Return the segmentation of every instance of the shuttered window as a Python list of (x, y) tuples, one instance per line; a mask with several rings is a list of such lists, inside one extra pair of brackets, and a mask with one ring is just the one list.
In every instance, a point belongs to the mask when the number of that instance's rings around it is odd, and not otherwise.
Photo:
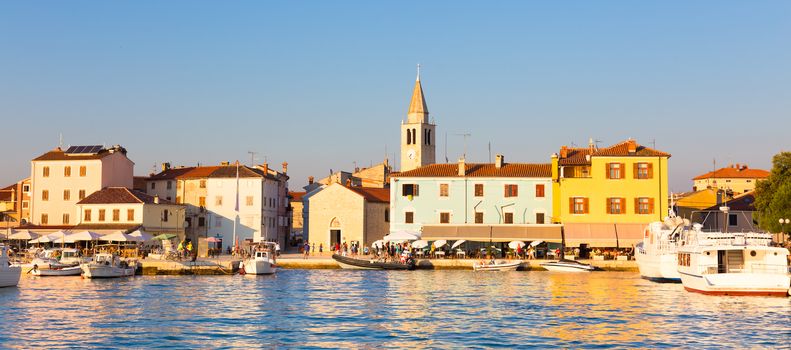
[(635, 199), (635, 214), (654, 214), (654, 199), (646, 197), (639, 197)]
[(624, 164), (622, 163), (606, 163), (606, 178), (609, 179), (623, 179), (624, 177)]
[(634, 179), (653, 179), (653, 163), (647, 163), (641, 162), (643, 163), (634, 163)]
[(619, 198), (607, 198), (606, 208), (608, 214), (626, 214), (626, 202), (625, 198)]
[(588, 198), (582, 197), (570, 197), (570, 203), (569, 212), (573, 214), (589, 214), (589, 207)]
[(537, 198), (541, 198), (545, 197), (545, 185), (543, 184), (536, 184), (536, 196)]

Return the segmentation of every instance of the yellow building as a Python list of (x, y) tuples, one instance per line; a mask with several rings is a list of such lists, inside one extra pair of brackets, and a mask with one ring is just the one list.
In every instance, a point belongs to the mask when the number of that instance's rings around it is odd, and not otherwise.
[(567, 246), (572, 247), (584, 244), (595, 247), (630, 247), (641, 239), (645, 224), (663, 219), (667, 212), (668, 204), (668, 161), (670, 154), (642, 146), (632, 139), (605, 148), (597, 148), (592, 141), (588, 148), (570, 148), (563, 145), (559, 154), (553, 155), (553, 222), (564, 223)]

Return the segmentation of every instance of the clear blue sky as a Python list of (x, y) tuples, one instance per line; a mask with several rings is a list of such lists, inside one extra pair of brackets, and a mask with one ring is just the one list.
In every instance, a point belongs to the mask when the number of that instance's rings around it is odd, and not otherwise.
[(589, 136), (608, 144), (631, 138), (671, 153), (671, 190), (690, 190), (692, 177), (712, 168), (712, 159), (768, 168), (773, 154), (791, 147), (791, 1), (577, 1), (453, 2), (361, 1), (5, 1), (0, 4), (0, 117), (2, 121), (0, 182), (8, 183), (29, 175), (29, 160), (57, 145), (60, 132), (66, 144), (121, 144), (128, 149), (137, 174), (149, 174), (154, 163), (170, 162), (176, 165), (213, 164), (224, 160), (249, 162), (247, 151), (255, 151), (276, 165), (287, 159), (292, 188), (303, 186), (308, 175), (325, 176), (329, 171), (376, 163), (398, 151), (400, 120), (405, 118), (417, 63), (423, 65), (422, 79), (431, 115), (438, 123), (439, 155), (445, 154), (441, 136), (448, 132), (448, 154), (452, 162), (462, 153), (462, 139), (454, 133), (470, 132), (468, 161), (487, 161), (489, 141), (495, 153), (505, 153), (507, 161), (544, 162), (563, 144), (586, 144)]

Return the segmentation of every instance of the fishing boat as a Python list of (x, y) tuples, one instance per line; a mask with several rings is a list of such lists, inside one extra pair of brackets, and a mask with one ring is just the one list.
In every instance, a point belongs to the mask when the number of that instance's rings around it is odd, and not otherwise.
[(520, 261), (509, 261), (501, 260), (497, 261), (491, 260), (493, 261), (486, 262), (482, 261), (474, 263), (473, 266), (474, 271), (515, 271), (521, 266), (522, 262)]
[(589, 264), (585, 264), (577, 261), (564, 259), (559, 259), (561, 260), (551, 262), (541, 263), (540, 266), (549, 271), (558, 272), (588, 272), (596, 270), (596, 268)]
[(44, 250), (37, 254), (35, 258), (32, 259), (30, 263), (21, 265), (24, 273), (29, 275), (34, 270), (44, 270), (53, 268), (56, 269), (76, 266), (80, 263), (64, 263), (58, 260), (63, 249), (59, 248), (52, 248)]
[(638, 243), (635, 247), (635, 258), (642, 278), (657, 282), (663, 282), (680, 283), (681, 279), (677, 265), (677, 248), (680, 236), (684, 230), (688, 229), (689, 225), (689, 221), (676, 216), (672, 214), (662, 222), (657, 221), (650, 224), (645, 228), (643, 241)]
[(136, 268), (135, 264), (129, 264), (129, 262), (122, 260), (116, 255), (109, 253), (97, 253), (93, 262), (80, 264), (83, 278), (113, 278), (133, 276)]
[(21, 275), (22, 268), (19, 266), (11, 266), (7, 252), (7, 246), (0, 244), (0, 287), (12, 287), (17, 285)]
[(332, 254), (332, 258), (337, 261), (341, 268), (346, 269), (361, 269), (384, 270), (415, 270), (415, 261), (411, 258), (407, 258), (404, 263), (398, 262), (387, 262), (380, 260), (357, 259), (336, 254)]
[(678, 249), (678, 268), (684, 288), (688, 291), (714, 295), (738, 295), (787, 296), (791, 280), (788, 274), (788, 265), (787, 258), (790, 252), (785, 248), (771, 246), (771, 234), (755, 232), (740, 233), (716, 232), (701, 232), (702, 225), (696, 223), (691, 230), (684, 235)]
[(243, 261), (242, 268), (239, 274), (259, 275), (276, 274), (277, 264), (276, 266), (275, 248), (275, 244), (270, 242), (266, 242), (264, 243), (260, 243), (250, 258)]
[(29, 273), (34, 276), (46, 277), (51, 276), (79, 276), (82, 272), (81, 266), (72, 266), (68, 267), (64, 267), (43, 269), (39, 269), (35, 266)]

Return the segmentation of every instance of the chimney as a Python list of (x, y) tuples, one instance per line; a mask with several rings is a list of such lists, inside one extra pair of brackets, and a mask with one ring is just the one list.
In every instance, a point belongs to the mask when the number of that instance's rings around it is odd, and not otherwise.
[(742, 170), (744, 170), (748, 169), (748, 165), (746, 164), (742, 164)]
[(288, 163), (284, 161), (282, 164), (282, 170), (283, 174), (287, 174), (288, 167)]
[(314, 183), (314, 178), (313, 176), (309, 176), (308, 179), (308, 183), (309, 185)]
[(630, 138), (627, 142), (628, 152), (630, 154), (635, 154), (637, 150), (637, 145), (635, 140), (631, 139)]
[(222, 166), (229, 166), (230, 164), (230, 162), (226, 161), (224, 161), (219, 164)]
[(560, 152), (560, 156), (559, 154), (560, 159), (564, 159), (568, 157), (568, 147), (564, 145), (564, 146), (561, 147)]
[(165, 171), (170, 169), (171, 168), (171, 164), (167, 162), (163, 163), (161, 163), (161, 167), (162, 171)]
[(498, 154), (496, 155), (495, 164), (496, 168), (499, 169), (503, 167), (504, 163), (504, 157), (502, 154)]
[(346, 181), (346, 185), (347, 187), (351, 187), (352, 183), (351, 179), (349, 177)]
[(268, 162), (267, 164), (266, 162), (262, 164), (261, 167), (263, 170), (264, 174), (268, 174), (269, 173)]
[(461, 176), (465, 176), (466, 174), (466, 167), (465, 160), (462, 156), (460, 159), (459, 157), (458, 168), (458, 175)]
[(154, 204), (159, 204), (159, 197), (160, 196), (156, 195), (154, 197)]
[(596, 145), (595, 144), (593, 138), (589, 138), (589, 150), (591, 154), (594, 152), (595, 152)]

